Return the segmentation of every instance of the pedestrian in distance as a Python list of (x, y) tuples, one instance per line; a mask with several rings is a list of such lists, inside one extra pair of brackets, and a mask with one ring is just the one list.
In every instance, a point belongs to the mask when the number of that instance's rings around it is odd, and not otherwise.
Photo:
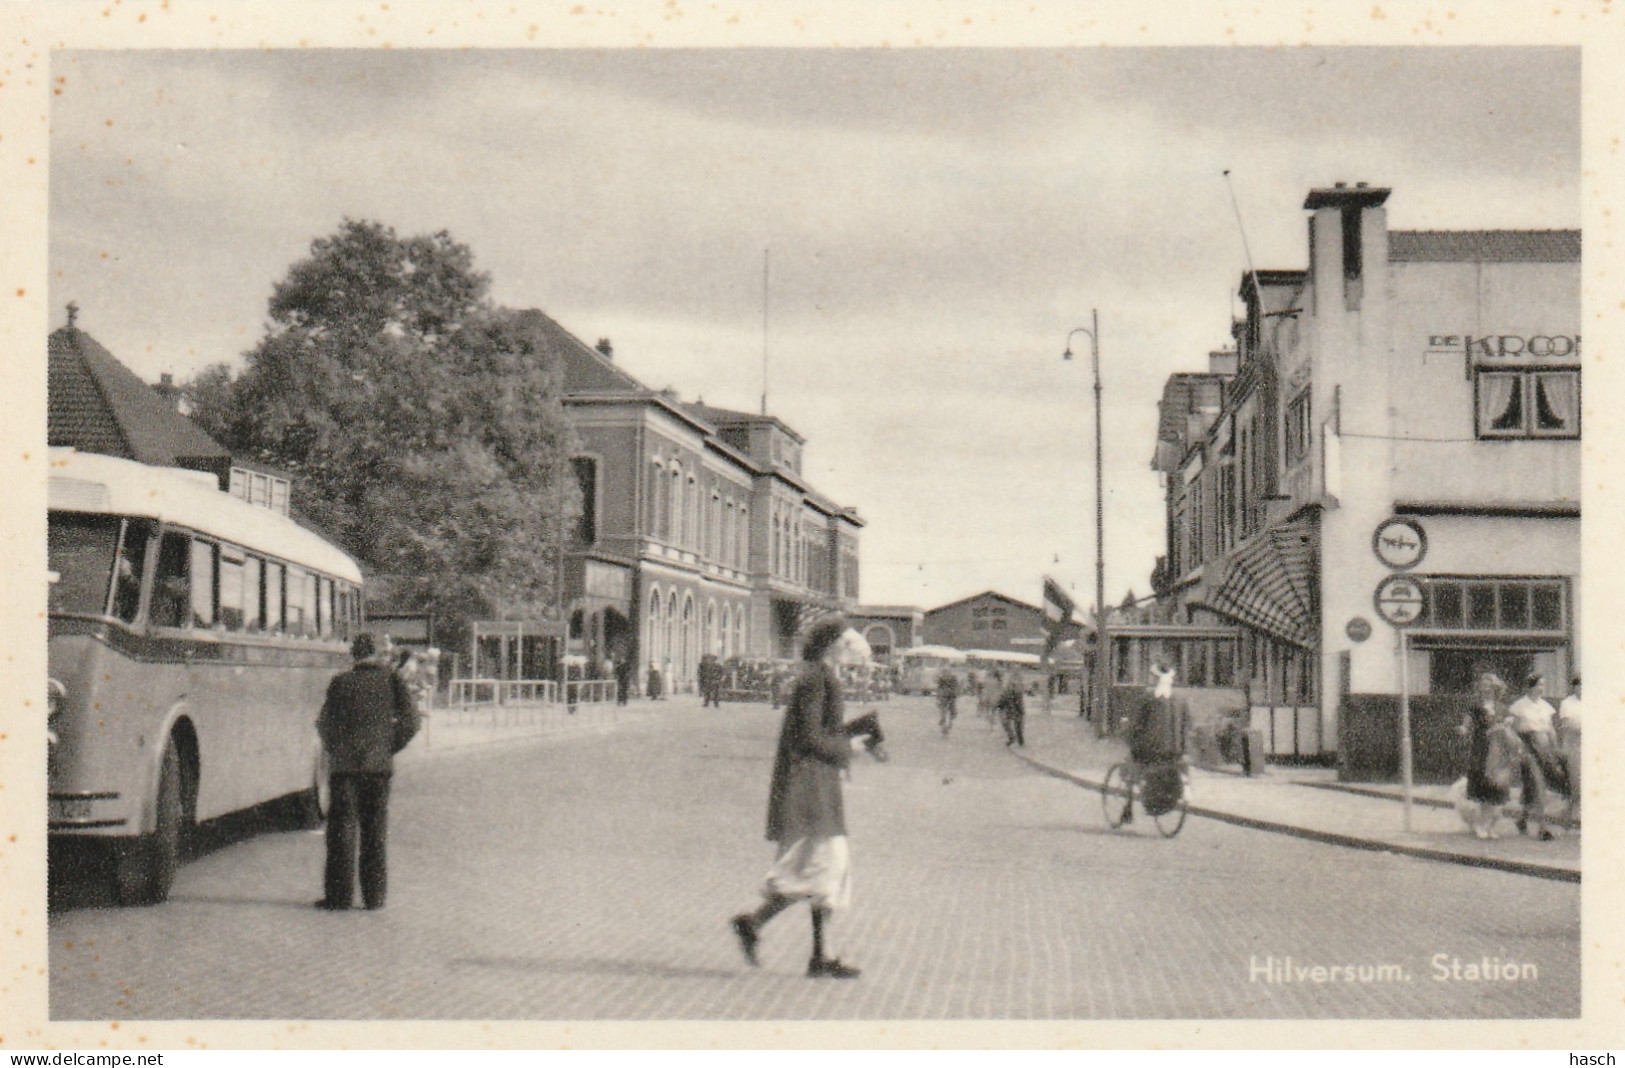
[(623, 657), (614, 662), (613, 670), (616, 686), (616, 704), (623, 707), (628, 704), (630, 690), (632, 678), (632, 666), (629, 658)]
[(372, 911), (384, 907), (387, 889), (387, 814), (394, 754), (405, 748), (418, 729), (419, 719), (412, 693), (399, 675), (377, 656), (373, 637), (365, 632), (354, 639), (351, 650), (354, 666), (331, 681), (316, 727), (329, 760), (330, 804), (327, 823), (323, 897), (315, 907), (332, 911), (349, 909), (354, 901), (358, 849), (361, 898), (364, 907)]
[(647, 695), (650, 700), (654, 701), (663, 700), (663, 680), (661, 672), (655, 662), (651, 661), (647, 678)]
[(800, 668), (791, 689), (779, 737), (771, 781), (765, 837), (777, 844), (777, 855), (761, 890), (763, 901), (754, 911), (733, 916), (730, 924), (748, 964), (758, 966), (757, 946), (764, 926), (796, 901), (806, 900), (811, 908), (812, 952), (806, 973), (809, 978), (855, 979), (861, 972), (830, 953), (829, 939), (832, 913), (849, 907), (851, 891), (850, 858), (843, 810), (841, 776), (852, 754), (852, 738), (843, 721), (843, 704), (834, 662), (836, 645), (845, 628), (844, 621), (830, 620), (813, 624), (804, 641)]
[(939, 725), (943, 738), (948, 737), (957, 713), (956, 704), (959, 693), (959, 680), (950, 668), (944, 667), (940, 671), (936, 681), (936, 697), (939, 715)]
[(1025, 694), (1022, 671), (1013, 669), (996, 701), (995, 708), (999, 722), (1004, 730), (1007, 747), (1015, 746), (1024, 748)]
[(1545, 679), (1538, 672), (1525, 679), (1525, 692), (1512, 705), (1509, 711), (1518, 735), (1525, 747), (1528, 759), (1523, 761), (1522, 808), (1517, 824), (1520, 834), (1528, 834), (1531, 822), (1537, 827), (1537, 837), (1544, 842), (1554, 838), (1545, 821), (1548, 789), (1567, 795), (1569, 786), (1558, 762), (1554, 719), (1557, 712), (1545, 698)]

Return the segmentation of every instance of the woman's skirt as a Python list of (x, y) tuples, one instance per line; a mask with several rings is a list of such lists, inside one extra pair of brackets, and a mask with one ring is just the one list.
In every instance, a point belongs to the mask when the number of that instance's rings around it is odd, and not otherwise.
[(835, 910), (847, 908), (850, 904), (851, 888), (850, 857), (847, 837), (843, 835), (830, 837), (806, 837), (787, 844), (781, 843), (779, 855), (767, 875), (764, 890), (765, 894), (807, 900), (816, 908)]

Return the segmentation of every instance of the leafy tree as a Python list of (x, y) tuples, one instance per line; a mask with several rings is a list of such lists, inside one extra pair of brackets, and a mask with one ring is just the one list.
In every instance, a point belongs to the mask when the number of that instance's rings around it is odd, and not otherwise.
[(572, 444), (561, 404), (562, 374), (532, 319), (489, 304), (487, 276), (474, 271), (472, 253), (445, 233), (403, 239), (380, 223), (346, 220), (335, 235), (318, 239), (272, 293), (267, 331), (236, 375), (224, 364), (208, 368), (184, 386), (195, 419), (233, 452), (284, 468), (296, 475), (295, 505), (378, 576), (392, 609), (433, 611), (452, 628), (448, 638), (460, 645), (467, 621), (479, 618), (540, 618), (555, 602), (562, 537), (579, 509), (579, 495), (567, 467)]

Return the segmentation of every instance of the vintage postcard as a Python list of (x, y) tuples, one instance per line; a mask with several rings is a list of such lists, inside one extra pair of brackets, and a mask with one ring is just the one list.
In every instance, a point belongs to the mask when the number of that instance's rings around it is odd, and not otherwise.
[(280, 5), (117, 1), (0, 10), (0, 145), (5, 225), (7, 628), (0, 1046), (17, 1050), (391, 1047), (1528, 1047), (1582, 1050), (1619, 1045), (1618, 713), (1613, 400), (1619, 399), (1620, 18), (1609, 4), (1206, 11), (1135, 5)]

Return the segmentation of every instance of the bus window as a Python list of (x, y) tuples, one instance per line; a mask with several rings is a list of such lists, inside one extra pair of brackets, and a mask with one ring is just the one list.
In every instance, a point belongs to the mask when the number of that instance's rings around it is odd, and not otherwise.
[(249, 555), (243, 563), (243, 630), (256, 633), (261, 630), (263, 625), (262, 559)]
[(287, 570), (285, 621), (286, 632), (292, 635), (301, 636), (309, 634), (314, 622), (311, 600), (311, 576), (301, 568), (289, 566)]
[(345, 640), (350, 639), (349, 616), (350, 596), (349, 588), (342, 583), (336, 585), (335, 616), (335, 633), (338, 638)]
[(239, 631), (244, 629), (245, 613), (244, 577), (245, 567), (243, 558), (239, 551), (222, 547), (219, 556), (219, 621), (226, 630)]
[(50, 589), (50, 611), (101, 615), (107, 611), (110, 578), (113, 569), (121, 521), (116, 517), (51, 513), (48, 525), (48, 567), (60, 576)]
[(335, 606), (334, 601), (334, 580), (322, 577), (319, 581), (319, 607), (320, 635), (325, 638), (332, 638), (335, 632), (334, 625)]
[(128, 623), (134, 623), (139, 612), (141, 588), (146, 566), (146, 555), (151, 532), (151, 524), (136, 520), (126, 520), (123, 525), (122, 540), (114, 574), (113, 613), (115, 617)]
[(212, 627), (216, 618), (216, 579), (217, 547), (211, 543), (195, 539), (191, 546), (191, 625), (195, 627)]
[(272, 633), (280, 632), (284, 627), (283, 592), (284, 568), (282, 564), (272, 561), (266, 561), (264, 567), (263, 601), (264, 605), (263, 617), (265, 630)]
[(189, 618), (190, 591), (189, 574), (190, 539), (179, 533), (165, 533), (162, 537), (151, 608), (150, 619), (155, 626), (176, 627), (184, 626)]

